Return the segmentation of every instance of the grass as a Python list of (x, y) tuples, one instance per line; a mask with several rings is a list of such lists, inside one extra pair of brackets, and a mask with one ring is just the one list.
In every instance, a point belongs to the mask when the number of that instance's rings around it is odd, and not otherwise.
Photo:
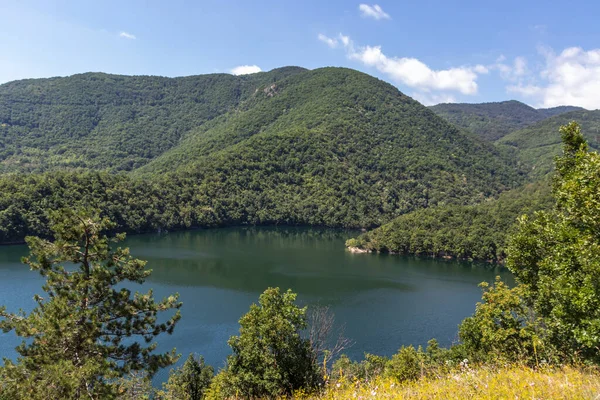
[(391, 379), (378, 378), (369, 382), (342, 382), (329, 385), (323, 393), (316, 397), (298, 395), (297, 398), (317, 400), (336, 399), (453, 399), (558, 399), (600, 399), (600, 372), (596, 369), (581, 369), (569, 367), (534, 370), (529, 368), (512, 366), (498, 369), (486, 367), (467, 369), (436, 378), (426, 378), (400, 384)]

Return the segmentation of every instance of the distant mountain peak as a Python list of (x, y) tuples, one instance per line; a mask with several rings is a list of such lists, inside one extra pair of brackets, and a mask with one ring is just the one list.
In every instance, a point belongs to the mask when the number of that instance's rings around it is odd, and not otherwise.
[(445, 103), (430, 107), (435, 113), (456, 125), (471, 131), (489, 141), (496, 141), (510, 133), (528, 126), (551, 116), (580, 109), (576, 107), (566, 106), (547, 109), (536, 109), (517, 100), (507, 100), (507, 101), (483, 103)]

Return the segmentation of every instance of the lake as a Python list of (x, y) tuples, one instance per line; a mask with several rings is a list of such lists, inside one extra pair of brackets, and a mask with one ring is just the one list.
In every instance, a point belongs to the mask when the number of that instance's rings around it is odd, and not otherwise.
[[(131, 236), (125, 242), (135, 257), (147, 260), (153, 274), (139, 290), (154, 289), (157, 299), (178, 291), (183, 302), (182, 319), (172, 335), (159, 339), (159, 350), (165, 351), (175, 347), (184, 360), (191, 351), (203, 355), (208, 363), (218, 368), (223, 366), (229, 351), (226, 341), (239, 330), (238, 321), (267, 286), (289, 288), (298, 293), (298, 302), (303, 305), (329, 305), (336, 317), (336, 323), (345, 326), (345, 335), (356, 343), (345, 352), (352, 358), (360, 359), (365, 352), (389, 356), (396, 352), (401, 345), (425, 345), (430, 338), (437, 338), (442, 345), (448, 345), (457, 340), (457, 326), (461, 320), (472, 313), (481, 297), (480, 281), (492, 282), (497, 274), (511, 282), (511, 275), (506, 269), (468, 263), (380, 254), (351, 254), (344, 249), (344, 241), (358, 232), (288, 227), (241, 227)], [(20, 257), (27, 254), (26, 246), (0, 246), (0, 303), (13, 312), (21, 308), (29, 310), (34, 306), (33, 295), (41, 292), (42, 279), (20, 262)], [(0, 334), (0, 357), (15, 357), (14, 347), (19, 341), (13, 333)], [(158, 381), (166, 378), (164, 370), (157, 377)]]

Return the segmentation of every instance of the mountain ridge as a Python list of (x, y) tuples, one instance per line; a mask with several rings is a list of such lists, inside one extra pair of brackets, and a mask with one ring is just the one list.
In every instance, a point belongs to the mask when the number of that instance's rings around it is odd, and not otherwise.
[[(35, 172), (56, 168), (83, 168), (121, 170), (125, 171), (137, 168), (176, 144), (190, 130), (213, 119), (236, 106), (255, 91), (258, 87), (305, 70), (299, 67), (283, 67), (267, 72), (241, 76), (222, 74), (197, 75), (189, 77), (167, 78), (152, 76), (128, 76), (99, 73), (87, 73), (64, 77), (15, 81), (0, 85), (0, 173), (21, 170)], [(73, 139), (84, 142), (75, 144)]]
[(429, 107), (437, 114), (458, 126), (476, 133), (486, 140), (495, 142), (511, 132), (521, 129), (549, 117), (563, 113), (583, 109), (579, 107), (569, 106), (563, 106), (545, 109), (537, 109), (516, 100), (510, 100), (499, 102), (477, 103), (444, 103)]
[(578, 122), (584, 135), (592, 149), (596, 150), (600, 149), (600, 110), (590, 111), (584, 110), (582, 111), (572, 111), (567, 113), (555, 115), (524, 128), (510, 133), (496, 142), (497, 147), (513, 151), (518, 161), (530, 175), (532, 179), (537, 179), (549, 173), (553, 170), (554, 157), (560, 154), (562, 143), (559, 128), (573, 121)]

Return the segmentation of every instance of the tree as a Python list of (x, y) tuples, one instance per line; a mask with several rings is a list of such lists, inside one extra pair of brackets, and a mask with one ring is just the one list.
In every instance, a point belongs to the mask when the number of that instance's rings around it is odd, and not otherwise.
[(521, 286), (510, 288), (497, 277), (495, 284), (491, 287), (485, 282), (480, 285), (483, 289), (482, 302), (477, 304), (474, 315), (463, 320), (459, 327), (459, 336), (469, 356), (477, 361), (499, 362), (506, 361), (534, 361), (535, 349), (538, 339), (535, 328), (536, 326), (529, 309), (523, 300)]
[(117, 386), (118, 398), (125, 400), (147, 400), (154, 399), (155, 390), (152, 386), (151, 380), (144, 371), (133, 371), (125, 377), (121, 378), (116, 381)]
[[(123, 233), (110, 240), (104, 233), (114, 226), (111, 222), (92, 213), (65, 211), (51, 213), (54, 242), (30, 236), (27, 240), (32, 254), (22, 260), (46, 279), (43, 289), (46, 296), (35, 295), (36, 307), (29, 315), (22, 311), (16, 314), (8, 313), (4, 307), (0, 308), (0, 327), (5, 333), (12, 330), (25, 339), (17, 348), (19, 357), (16, 363), (5, 359), (0, 372), (2, 379), (0, 389), (14, 398), (110, 398), (116, 395), (117, 379), (131, 372), (142, 371), (150, 377), (160, 368), (173, 364), (179, 357), (173, 352), (154, 354), (157, 344), (152, 340), (161, 333), (171, 333), (180, 317), (178, 295), (173, 295), (158, 302), (154, 300), (152, 292), (133, 294), (124, 286), (125, 282), (143, 283), (152, 271), (145, 269), (145, 261), (132, 258), (127, 248), (111, 249), (110, 243), (125, 239)], [(177, 310), (163, 322), (157, 322), (158, 312)]]
[(277, 288), (269, 288), (259, 297), (259, 304), (252, 304), (249, 312), (240, 319), (240, 335), (231, 337), (228, 343), (234, 352), (228, 359), (227, 374), (230, 386), (229, 391), (249, 398), (274, 397), (281, 395), (291, 394), (294, 390), (314, 388), (319, 381), (318, 365), (314, 364), (310, 341), (300, 335), (307, 326), (306, 317), (306, 308), (301, 308), (294, 304), (297, 295), (290, 290), (283, 293)]
[(510, 239), (507, 264), (523, 288), (523, 297), (543, 322), (548, 343), (560, 352), (563, 357), (573, 357), (600, 363), (600, 258), (600, 156), (594, 152), (590, 152), (578, 125), (573, 122), (561, 128), (564, 147), (563, 155), (557, 159), (553, 188), (553, 195), (556, 201), (555, 210), (537, 213), (533, 218), (520, 218), (519, 232)]
[(203, 356), (196, 358), (191, 353), (183, 366), (179, 368), (171, 370), (167, 384), (163, 384), (163, 391), (159, 394), (159, 398), (167, 400), (199, 400), (204, 398), (205, 391), (209, 387), (214, 375), (214, 370), (212, 366), (205, 364)]

